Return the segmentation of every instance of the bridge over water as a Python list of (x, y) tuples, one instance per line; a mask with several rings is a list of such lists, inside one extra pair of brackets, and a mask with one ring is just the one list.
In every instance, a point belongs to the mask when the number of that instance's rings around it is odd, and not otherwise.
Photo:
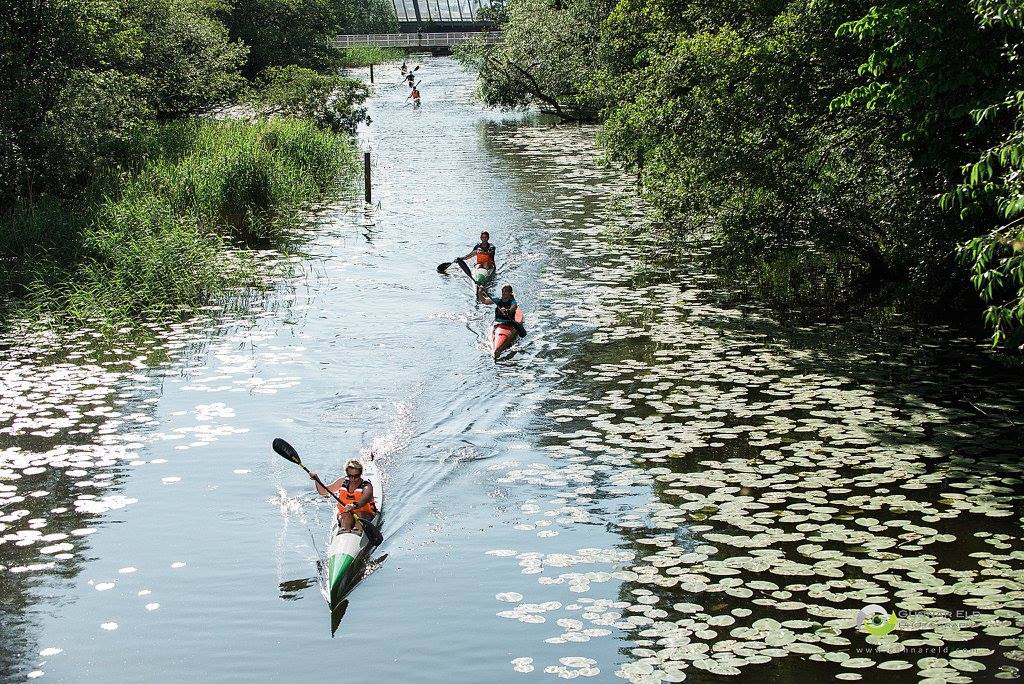
[(369, 46), (391, 48), (420, 48), (434, 50), (441, 48), (450, 48), (455, 45), (481, 36), (488, 43), (496, 42), (499, 36), (498, 32), (486, 31), (460, 31), (456, 32), (434, 32), (412, 33), (345, 35), (335, 37), (334, 46), (341, 48), (346, 48), (362, 46)]
[(370, 46), (390, 48), (417, 48), (444, 51), (459, 43), (481, 36), (488, 42), (495, 42), (498, 38), (494, 22), (488, 18), (488, 10), (501, 8), (505, 0), (392, 0), (400, 32), (392, 34), (337, 35), (334, 45), (343, 48), (362, 46)]
[(433, 32), (446, 28), (454, 29), (457, 24), (459, 30), (478, 30), (494, 24), (485, 18), (489, 8), (501, 6), (505, 0), (392, 0), (401, 32), (414, 32), (420, 30), (429, 30)]

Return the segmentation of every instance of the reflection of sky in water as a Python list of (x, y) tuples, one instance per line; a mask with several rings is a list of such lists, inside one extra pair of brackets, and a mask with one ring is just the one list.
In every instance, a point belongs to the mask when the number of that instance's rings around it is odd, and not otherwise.
[[(478, 19), (480, 9), (491, 6), (491, 0), (392, 0), (399, 21), (436, 21), (474, 21)], [(417, 19), (417, 3), (419, 7), (419, 19)]]
[[(937, 681), (966, 682), (1018, 678), (1024, 657), (1021, 442), (1020, 372), (988, 367), (972, 341), (910, 326), (788, 322), (736, 296), (730, 279), (708, 271), (705, 250), (644, 229), (629, 177), (601, 163), (591, 127), (510, 124), (513, 115), (482, 111), (472, 100), (474, 78), (451, 60), (425, 57), (418, 65), (427, 104), (414, 112), (398, 79), (379, 85), (362, 143), (374, 151), (376, 210), (332, 206), (299, 255), (266, 254), (280, 278), (260, 299), (229, 299), (137, 340), (107, 341), (96, 331), (0, 338), (0, 592), (0, 681), (207, 681), (248, 669), (325, 682), (322, 654), (341, 645), (374, 667), (374, 681), (531, 681), (597, 677), (588, 681), (673, 682)], [(350, 456), (376, 454), (384, 474), (387, 560), (354, 593), (337, 641), (332, 641), (315, 565), (331, 522), (333, 504), (313, 494), (306, 474), (267, 448), (276, 435), (292, 440), (308, 466), (332, 478)], [(473, 306), (468, 282), (436, 273), (437, 262), (463, 252), (481, 225), (491, 226), (499, 246), (501, 280), (515, 285), (531, 331), (512, 358), (496, 367), (483, 346), (491, 309)], [(902, 611), (896, 631), (877, 637), (856, 626), (855, 616), (868, 603)]]

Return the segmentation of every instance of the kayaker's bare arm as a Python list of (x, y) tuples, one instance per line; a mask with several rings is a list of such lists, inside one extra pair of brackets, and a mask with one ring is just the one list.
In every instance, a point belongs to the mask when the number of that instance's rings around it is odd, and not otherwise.
[(478, 301), (484, 304), (489, 305), (493, 305), (494, 303), (492, 299), (485, 293), (482, 287), (478, 286), (477, 291)]
[(373, 498), (373, 488), (372, 483), (366, 481), (364, 487), (363, 494), (358, 502), (354, 508), (359, 508), (365, 505), (370, 502)]
[(310, 479), (314, 480), (317, 493), (322, 496), (330, 496), (331, 494), (330, 489), (337, 489), (343, 480), (338, 479), (326, 488), (322, 485), (317, 473), (312, 471), (310, 474)]

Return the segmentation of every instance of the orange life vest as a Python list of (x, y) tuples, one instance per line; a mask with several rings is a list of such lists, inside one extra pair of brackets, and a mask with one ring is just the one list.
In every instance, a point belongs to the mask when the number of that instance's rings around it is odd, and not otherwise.
[[(337, 506), (337, 510), (339, 514), (344, 512), (344, 506), (358, 504), (363, 495), (365, 486), (371, 483), (360, 478), (357, 488), (349, 492), (350, 479), (346, 478), (343, 482), (339, 490), (335, 492), (342, 503)], [(376, 510), (372, 497), (366, 504), (350, 511), (362, 518), (371, 518), (375, 516)]]
[(485, 250), (482, 248), (482, 244), (477, 244), (474, 249), (476, 250), (476, 266), (488, 269), (493, 269), (495, 263), (493, 253), (495, 249), (492, 243), (488, 243), (489, 250)]

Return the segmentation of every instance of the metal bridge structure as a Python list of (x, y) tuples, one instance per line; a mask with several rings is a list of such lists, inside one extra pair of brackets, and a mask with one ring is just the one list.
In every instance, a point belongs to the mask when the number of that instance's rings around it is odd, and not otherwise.
[(500, 35), (495, 31), (454, 31), (447, 32), (346, 35), (337, 36), (334, 41), (334, 46), (340, 48), (348, 48), (362, 46), (368, 46), (388, 48), (419, 48), (433, 50), (448, 48), (463, 42), (480, 37), (488, 43), (495, 43)]
[(506, 0), (392, 0), (399, 32), (391, 34), (338, 35), (333, 42), (336, 47), (343, 48), (366, 46), (389, 48), (423, 49), (441, 53), (447, 52), (455, 45), (479, 37), (491, 44), (498, 40), (497, 26), (491, 18), (493, 10), (500, 10)]
[(488, 10), (501, 8), (505, 0), (392, 0), (400, 32), (411, 32), (426, 31), (435, 32), (447, 30), (462, 31), (479, 30), (494, 26), (487, 16)]

